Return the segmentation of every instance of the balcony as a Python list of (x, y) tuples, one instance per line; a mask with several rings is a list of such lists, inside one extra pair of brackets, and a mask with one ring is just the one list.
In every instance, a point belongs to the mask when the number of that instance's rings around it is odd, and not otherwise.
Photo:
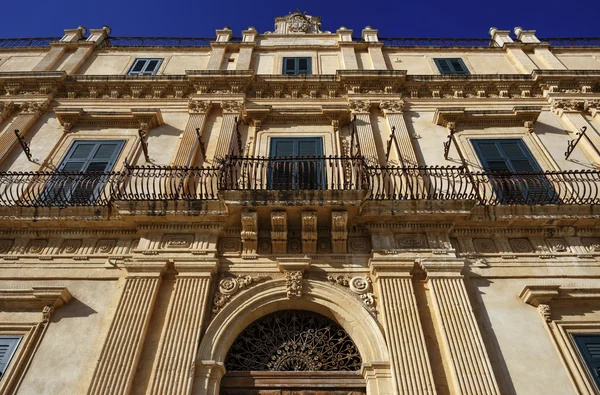
[(386, 205), (419, 211), (422, 205), (429, 207), (436, 204), (443, 210), (456, 206), (468, 211), (477, 206), (486, 207), (586, 206), (590, 210), (600, 203), (600, 171), (592, 170), (551, 172), (512, 173), (472, 172), (462, 167), (369, 167), (362, 158), (329, 157), (274, 158), (252, 157), (228, 157), (215, 167), (129, 167), (120, 172), (98, 173), (34, 172), (0, 172), (0, 207), (65, 208), (118, 206), (119, 211), (138, 211), (139, 206), (146, 205), (144, 211), (155, 210), (163, 212), (180, 211), (200, 213), (221, 205), (253, 206), (270, 205), (310, 205), (353, 206), (382, 207)]

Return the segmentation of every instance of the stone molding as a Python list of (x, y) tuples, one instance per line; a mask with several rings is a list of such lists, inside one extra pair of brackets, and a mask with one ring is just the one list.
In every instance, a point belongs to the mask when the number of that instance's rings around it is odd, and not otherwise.
[(135, 109), (115, 111), (104, 111), (100, 110), (86, 111), (80, 108), (57, 107), (55, 112), (60, 123), (67, 131), (76, 125), (89, 126), (99, 126), (122, 127), (140, 129), (145, 131), (160, 126), (164, 123), (160, 108), (155, 108)]
[(438, 108), (435, 113), (433, 122), (438, 125), (446, 127), (449, 129), (455, 129), (457, 125), (519, 125), (531, 129), (541, 113), (542, 107), (520, 106), (514, 106), (512, 110), (499, 109), (479, 110), (466, 110), (463, 108)]

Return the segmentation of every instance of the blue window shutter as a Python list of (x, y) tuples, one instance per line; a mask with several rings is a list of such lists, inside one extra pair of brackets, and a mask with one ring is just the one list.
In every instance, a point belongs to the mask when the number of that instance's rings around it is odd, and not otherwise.
[(434, 58), (434, 61), (439, 70), (442, 75), (466, 75), (470, 74), (466, 66), (461, 58)]
[(37, 200), (42, 204), (56, 205), (71, 204), (85, 204), (98, 197), (106, 178), (102, 173), (108, 172), (112, 170), (124, 144), (123, 140), (113, 140), (95, 141), (79, 140), (73, 142), (67, 153), (57, 168), (59, 172), (70, 173), (85, 173), (85, 175), (59, 175), (50, 179)]
[(324, 160), (315, 158), (323, 155), (322, 138), (312, 138), (304, 137), (302, 138), (272, 138), (270, 142), (270, 157), (274, 158), (271, 163), (268, 175), (268, 184), (270, 189), (281, 190), (288, 190), (307, 189), (311, 190), (320, 189), (324, 186)]
[(22, 337), (18, 336), (4, 336), (0, 338), (0, 379), (4, 374), (20, 342)]
[[(560, 199), (549, 181), (541, 172), (541, 168), (522, 139), (473, 139), (472, 143), (483, 168), (493, 174), (489, 176), (491, 184), (494, 189), (498, 199), (503, 203), (514, 204), (532, 203), (539, 204), (554, 204), (559, 203)], [(524, 173), (529, 173), (522, 175), (515, 175), (511, 173)]]
[(600, 389), (600, 335), (581, 334), (573, 335), (573, 336), (582, 357), (596, 385)]
[(284, 75), (293, 75), (308, 74), (312, 74), (312, 59), (309, 57), (283, 57), (283, 69), (282, 71)]

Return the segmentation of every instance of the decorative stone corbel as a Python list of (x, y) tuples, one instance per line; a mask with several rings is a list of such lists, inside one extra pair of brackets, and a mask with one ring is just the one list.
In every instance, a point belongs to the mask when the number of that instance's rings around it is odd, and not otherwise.
[(531, 285), (529, 286), (525, 286), (519, 295), (519, 298), (523, 300), (524, 302), (537, 308), (538, 312), (545, 322), (551, 322), (551, 309), (549, 304), (551, 300), (559, 295), (560, 285)]
[(311, 259), (307, 257), (302, 258), (278, 258), (277, 263), (278, 268), (284, 275), (286, 280), (287, 296), (289, 298), (298, 298), (302, 297), (303, 285), (303, 276), (304, 272), (310, 269), (311, 263)]
[(524, 126), (526, 130), (529, 134), (533, 133), (534, 129), (534, 122), (530, 121), (525, 121), (524, 124)]
[(275, 211), (271, 213), (271, 231), (272, 253), (275, 254), (283, 254), (287, 253), (287, 213), (283, 211)]
[(245, 258), (255, 258), (256, 256), (258, 240), (258, 224), (257, 219), (258, 217), (256, 212), (245, 212), (241, 214), (241, 221), (242, 225), (241, 238), (243, 245), (242, 256)]
[(332, 211), (331, 215), (332, 217), (331, 233), (332, 241), (332, 249), (333, 253), (338, 254), (345, 254), (347, 250), (347, 243), (348, 233), (347, 229), (348, 213), (345, 211)]
[(302, 211), (302, 249), (303, 253), (308, 254), (315, 254), (317, 251), (317, 212), (313, 211)]

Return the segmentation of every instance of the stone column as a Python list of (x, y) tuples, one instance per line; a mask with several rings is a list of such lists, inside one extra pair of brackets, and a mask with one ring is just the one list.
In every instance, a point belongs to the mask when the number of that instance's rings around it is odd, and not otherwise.
[(587, 128), (586, 137), (582, 138), (577, 146), (583, 151), (586, 156), (595, 166), (600, 167), (600, 156), (597, 151), (600, 150), (600, 136), (598, 132), (591, 123), (587, 120), (583, 114), (586, 104), (583, 100), (563, 100), (557, 99), (552, 102), (553, 111), (561, 118), (565, 120), (570, 127), (571, 137), (576, 138), (576, 134), (580, 132), (583, 126)]
[(396, 153), (399, 164), (403, 163), (407, 166), (417, 166), (418, 164), (416, 154), (412, 142), (412, 138), (408, 130), (403, 114), (404, 101), (400, 100), (394, 101), (382, 101), (379, 106), (384, 114), (390, 128), (390, 130), (395, 126), (395, 135), (398, 143), (399, 153), (392, 142), (393, 149)]
[(206, 119), (211, 109), (211, 102), (207, 101), (191, 100), (188, 105), (189, 113), (188, 121), (181, 137), (179, 146), (175, 156), (172, 162), (172, 166), (191, 166), (199, 148), (199, 143), (196, 129), (200, 129), (200, 137), (202, 135)]
[(93, 375), (88, 395), (117, 395), (129, 393), (140, 356), (159, 287), (161, 282), (161, 276), (165, 269), (165, 263), (137, 263), (125, 264), (129, 274), (125, 280), (124, 289)]
[(21, 103), (19, 107), (19, 113), (18, 115), (2, 135), (0, 135), (0, 163), (7, 157), (11, 150), (18, 142), (14, 131), (19, 130), (21, 136), (25, 137), (38, 119), (46, 110), (48, 105), (47, 101), (42, 101), (38, 102), (29, 102)]
[(431, 258), (422, 261), (422, 265), (427, 273), (427, 282), (429, 286), (433, 303), (435, 318), (442, 334), (441, 344), (443, 348), (442, 352), (449, 363), (455, 394), (500, 394), (494, 373), (467, 292), (461, 271), (464, 266), (464, 261), (456, 258), (436, 259)]
[(228, 155), (236, 137), (236, 125), (235, 118), (239, 116), (243, 106), (243, 102), (231, 101), (225, 101), (220, 104), (223, 111), (223, 118), (215, 151), (213, 158), (223, 158)]
[(410, 272), (414, 266), (414, 260), (401, 261), (397, 259), (383, 258), (373, 258), (370, 262), (371, 270), (375, 277), (375, 281), (379, 289), (385, 325), (386, 341), (389, 347), (393, 374), (395, 378), (396, 394), (436, 394), (431, 366), (426, 348), (425, 339), (418, 311), (412, 279)]
[(368, 101), (357, 101), (350, 101), (349, 106), (352, 112), (352, 114), (356, 116), (356, 124), (355, 124), (359, 145), (360, 143), (361, 152), (369, 164), (379, 164), (379, 157), (370, 119), (370, 109), (371, 103)]
[(174, 290), (167, 313), (166, 322), (159, 345), (157, 354), (158, 358), (153, 367), (148, 394), (154, 395), (169, 394), (190, 394), (192, 389), (196, 356), (203, 324), (210, 304), (212, 275), (218, 268), (219, 260), (206, 260), (208, 261), (175, 263), (175, 268), (178, 272)]

